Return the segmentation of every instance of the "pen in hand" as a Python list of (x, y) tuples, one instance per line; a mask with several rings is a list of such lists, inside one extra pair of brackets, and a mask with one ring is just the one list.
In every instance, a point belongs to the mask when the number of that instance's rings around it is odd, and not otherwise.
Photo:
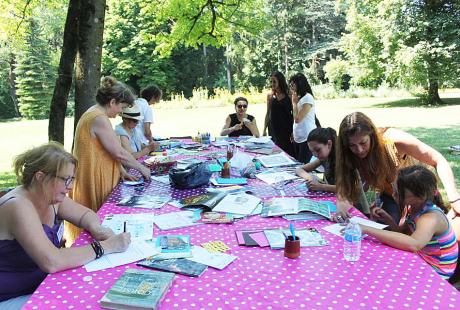
[(126, 226), (127, 228), (127, 223), (128, 222), (124, 221), (124, 225), (123, 232), (126, 233), (127, 231)]

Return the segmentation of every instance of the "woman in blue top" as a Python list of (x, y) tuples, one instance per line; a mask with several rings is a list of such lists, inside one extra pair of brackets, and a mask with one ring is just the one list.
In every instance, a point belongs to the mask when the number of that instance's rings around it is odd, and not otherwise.
[(148, 154), (153, 151), (158, 147), (158, 142), (152, 142), (146, 145), (143, 143), (142, 138), (138, 130), (135, 128), (142, 119), (141, 111), (137, 104), (132, 105), (134, 106), (123, 108), (121, 116), (122, 116), (122, 123), (117, 125), (115, 128), (116, 135), (120, 137), (122, 147), (132, 154), (135, 159), (137, 159)]
[[(27, 299), (19, 296), (31, 294), (48, 274), (80, 266), (100, 257), (105, 253), (121, 252), (126, 250), (130, 242), (130, 233), (115, 234), (111, 230), (101, 226), (97, 215), (90, 209), (76, 203), (67, 197), (68, 192), (72, 189), (77, 161), (70, 153), (66, 152), (60, 144), (52, 142), (32, 149), (16, 157), (14, 164), (15, 171), (20, 185), (0, 198), (0, 309), (8, 307), (19, 309)], [(63, 219), (88, 231), (94, 239), (92, 243), (84, 246), (69, 248), (61, 248), (63, 231)]]

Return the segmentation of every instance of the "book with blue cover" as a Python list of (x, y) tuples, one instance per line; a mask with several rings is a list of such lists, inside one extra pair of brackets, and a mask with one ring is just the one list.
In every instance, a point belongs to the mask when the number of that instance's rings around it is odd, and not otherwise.
[(174, 273), (138, 269), (127, 269), (124, 273), (101, 299), (100, 304), (102, 307), (110, 309), (156, 309), (173, 282), (175, 275)]

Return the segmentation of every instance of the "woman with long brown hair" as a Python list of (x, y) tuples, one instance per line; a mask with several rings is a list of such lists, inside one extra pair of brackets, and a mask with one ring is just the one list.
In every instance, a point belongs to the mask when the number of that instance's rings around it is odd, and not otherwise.
[(381, 193), (382, 208), (391, 215), (395, 222), (399, 222), (401, 215), (401, 211), (398, 205), (392, 197), (393, 191), (393, 184), (400, 169), (418, 162), (434, 167), (445, 189), (449, 201), (454, 210), (450, 217), (456, 217), (460, 212), (460, 195), (457, 191), (453, 173), (446, 159), (437, 151), (406, 132), (392, 128), (376, 128), (371, 119), (361, 112), (355, 112), (346, 116), (341, 122), (338, 136), (336, 166), (337, 212), (334, 219), (339, 221), (348, 217), (348, 209), (358, 200), (360, 190), (359, 185), (361, 177), (365, 187), (369, 186)]

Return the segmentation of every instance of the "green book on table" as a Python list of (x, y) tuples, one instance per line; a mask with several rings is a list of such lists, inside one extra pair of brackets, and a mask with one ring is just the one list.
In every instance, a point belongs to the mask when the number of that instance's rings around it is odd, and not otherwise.
[(175, 275), (174, 273), (155, 271), (136, 269), (127, 269), (124, 273), (101, 299), (100, 303), (102, 307), (110, 309), (156, 309), (173, 282)]
[(206, 270), (208, 266), (203, 264), (192, 261), (185, 258), (173, 259), (162, 260), (158, 261), (151, 258), (148, 258), (144, 260), (137, 263), (138, 266), (142, 266), (144, 267), (157, 269), (165, 271), (177, 273), (189, 276), (198, 277)]

